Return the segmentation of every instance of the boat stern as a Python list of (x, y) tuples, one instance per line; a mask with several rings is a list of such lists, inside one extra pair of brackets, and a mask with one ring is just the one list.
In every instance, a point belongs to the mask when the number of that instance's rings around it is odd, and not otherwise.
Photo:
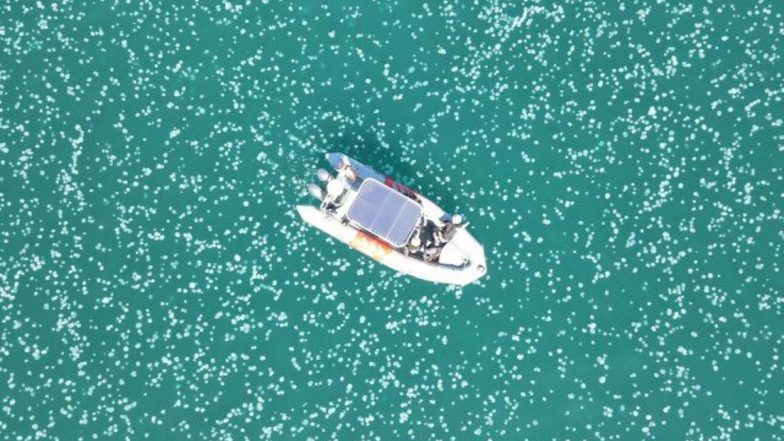
[(339, 169), (343, 160), (344, 155), (341, 153), (333, 152), (329, 152), (331, 153), (326, 153), (325, 156), (330, 165), (335, 169)]

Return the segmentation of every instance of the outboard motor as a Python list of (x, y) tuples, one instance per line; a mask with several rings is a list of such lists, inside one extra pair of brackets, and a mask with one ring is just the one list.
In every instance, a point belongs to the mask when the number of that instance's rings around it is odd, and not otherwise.
[(307, 186), (308, 193), (313, 197), (319, 200), (323, 200), (323, 199), (325, 195), (323, 190), (317, 184), (313, 183), (309, 183)]
[(321, 182), (326, 182), (330, 181), (333, 177), (325, 170), (321, 168), (317, 170), (316, 174), (318, 178)]

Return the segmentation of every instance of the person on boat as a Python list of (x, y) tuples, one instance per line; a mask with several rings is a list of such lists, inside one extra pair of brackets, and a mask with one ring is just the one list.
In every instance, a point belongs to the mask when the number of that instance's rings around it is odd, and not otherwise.
[(404, 251), (407, 254), (416, 254), (421, 253), (423, 247), (422, 241), (420, 237), (420, 231), (416, 230), (412, 236)]
[(343, 156), (341, 161), (340, 170), (340, 175), (346, 178), (346, 180), (352, 182), (350, 183), (356, 182), (357, 178), (357, 174), (350, 162), (350, 160), (345, 156)]
[(332, 212), (344, 202), (346, 191), (349, 187), (343, 182), (343, 178), (339, 176), (336, 178), (332, 176), (324, 169), (318, 169), (317, 174), (319, 180), (325, 183), (325, 190), (321, 190), (316, 184), (309, 185), (309, 191), (313, 196), (322, 200), (321, 209)]
[(442, 243), (448, 243), (455, 235), (460, 227), (462, 227), (462, 216), (459, 214), (453, 214), (450, 219), (446, 221), (443, 227), (440, 232), (441, 240)]
[(440, 254), (441, 243), (440, 242), (440, 227), (432, 220), (426, 220), (421, 232), (422, 238), (422, 245), (421, 250), (423, 258), (426, 262), (432, 262), (436, 260)]
[(343, 157), (336, 177), (331, 176), (326, 170), (320, 169), (317, 171), (317, 175), (321, 181), (325, 183), (326, 190), (323, 194), (322, 199), (322, 208), (328, 211), (333, 212), (342, 205), (346, 198), (347, 191), (352, 189), (352, 183), (357, 180), (357, 174), (346, 157)]
[(346, 192), (346, 189), (344, 185), (341, 181), (336, 179), (332, 179), (327, 183), (326, 188), (327, 192), (327, 196), (330, 202), (336, 207), (340, 206), (343, 202), (343, 198)]

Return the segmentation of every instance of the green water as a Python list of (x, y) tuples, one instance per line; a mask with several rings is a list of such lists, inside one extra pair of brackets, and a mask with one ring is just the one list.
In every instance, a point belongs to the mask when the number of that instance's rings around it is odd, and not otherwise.
[[(780, 2), (510, 2), (252, 2), (6, 2), (0, 6), (0, 434), (2, 439), (637, 440), (784, 440), (784, 299), (782, 198), (784, 194), (784, 9)], [(300, 222), (292, 207), (309, 201), (304, 189), (327, 151), (343, 151), (431, 197), (450, 211), (463, 213), (488, 254), (489, 276), (461, 290), (398, 276)]]

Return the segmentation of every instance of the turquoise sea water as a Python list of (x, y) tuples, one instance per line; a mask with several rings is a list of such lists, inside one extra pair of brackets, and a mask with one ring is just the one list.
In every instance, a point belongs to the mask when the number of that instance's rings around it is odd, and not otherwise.
[[(11, 2), (0, 4), (0, 434), (2, 439), (635, 440), (784, 440), (784, 218), (784, 7), (778, 1), (486, 2), (97, 2)], [(303, 189), (327, 151), (342, 151), (408, 184), (471, 221), (471, 230), (486, 247), (490, 273), (478, 283), (459, 290), (401, 277), (301, 223), (292, 206), (310, 202)]]

